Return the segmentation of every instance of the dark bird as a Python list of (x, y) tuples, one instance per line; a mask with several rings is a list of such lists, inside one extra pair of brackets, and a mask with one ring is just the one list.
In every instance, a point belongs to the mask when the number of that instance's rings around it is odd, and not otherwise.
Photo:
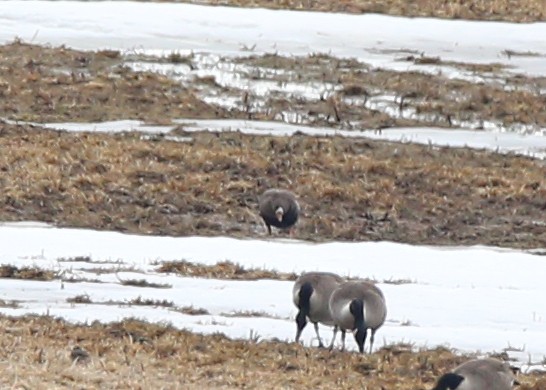
[(347, 330), (354, 332), (354, 336), (360, 352), (364, 354), (364, 346), (367, 336), (368, 329), (371, 329), (370, 344), (370, 354), (373, 346), (375, 333), (383, 324), (385, 320), (387, 311), (384, 296), (381, 290), (371, 282), (365, 281), (351, 281), (341, 284), (332, 294), (329, 301), (329, 308), (335, 325), (334, 334), (340, 329), (342, 336), (342, 350), (344, 350), (345, 344), (345, 334)]
[(519, 384), (516, 379), (513, 372), (508, 364), (499, 360), (491, 358), (476, 359), (465, 362), (454, 369), (453, 372), (442, 375), (433, 390), (511, 390), (513, 386)]
[[(301, 334), (306, 325), (308, 320), (313, 323), (320, 347), (324, 346), (320, 337), (318, 329), (318, 323), (331, 326), (334, 325), (329, 308), (329, 300), (332, 293), (344, 280), (336, 274), (323, 272), (309, 272), (301, 275), (296, 281), (293, 287), (293, 302), (299, 310), (296, 319), (297, 329), (296, 338), (296, 342), (299, 342)], [(330, 342), (332, 347), (335, 338)]]
[(75, 346), (72, 350), (70, 355), (72, 360), (78, 362), (84, 362), (88, 360), (90, 356), (88, 352), (79, 346)]
[(280, 189), (269, 189), (263, 193), (259, 200), (259, 207), (260, 215), (263, 219), (267, 227), (269, 233), (271, 236), (271, 226), (272, 226), (282, 229), (290, 229), (297, 221), (299, 216), (300, 208), (295, 196), (292, 192)]

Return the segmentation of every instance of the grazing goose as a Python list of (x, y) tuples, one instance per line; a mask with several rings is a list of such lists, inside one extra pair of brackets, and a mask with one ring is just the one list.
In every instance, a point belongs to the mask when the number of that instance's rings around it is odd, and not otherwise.
[(511, 369), (507, 363), (491, 358), (484, 359), (476, 359), (468, 361), (456, 367), (452, 373), (448, 373), (441, 376), (433, 390), (511, 390), (513, 386), (519, 384), (516, 379)]
[(260, 215), (263, 219), (267, 227), (269, 233), (271, 236), (271, 226), (283, 229), (287, 229), (291, 227), (297, 222), (299, 214), (300, 208), (295, 196), (292, 192), (286, 190), (276, 189), (269, 189), (263, 193), (259, 200), (259, 207)]
[[(318, 327), (319, 322), (326, 325), (334, 325), (329, 308), (329, 300), (332, 293), (344, 280), (336, 274), (323, 272), (309, 272), (301, 275), (296, 281), (293, 288), (293, 302), (299, 310), (296, 319), (297, 328), (296, 339), (298, 343), (303, 330), (307, 323), (308, 318), (314, 325), (316, 334), (319, 341), (319, 348), (324, 346), (319, 334)], [(335, 337), (335, 333), (331, 343), (332, 347)]]
[(376, 330), (383, 325), (386, 317), (386, 306), (384, 297), (382, 292), (375, 284), (365, 281), (352, 281), (341, 284), (333, 293), (330, 298), (329, 305), (330, 311), (335, 324), (334, 333), (334, 338), (338, 328), (342, 331), (342, 351), (345, 347), (345, 334), (347, 330), (354, 331), (354, 335), (360, 352), (364, 354), (364, 346), (367, 335), (367, 330), (371, 328), (370, 347), (370, 354), (372, 350)]

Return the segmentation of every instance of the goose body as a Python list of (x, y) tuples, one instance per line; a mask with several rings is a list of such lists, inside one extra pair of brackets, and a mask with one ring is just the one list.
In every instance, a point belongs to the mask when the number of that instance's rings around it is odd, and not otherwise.
[(269, 235), (271, 232), (271, 226), (283, 229), (290, 229), (297, 221), (299, 216), (300, 208), (295, 196), (292, 192), (280, 189), (269, 189), (262, 194), (259, 200), (259, 209), (260, 215), (263, 219), (267, 227)]
[[(329, 308), (329, 300), (332, 293), (344, 280), (336, 274), (324, 272), (309, 272), (301, 275), (296, 281), (293, 287), (293, 301), (299, 311), (296, 317), (297, 329), (296, 338), (296, 342), (299, 342), (301, 334), (308, 320), (314, 324), (315, 329), (319, 342), (319, 346), (324, 347), (318, 331), (318, 322), (326, 325), (333, 326), (334, 324)], [(333, 345), (335, 334), (331, 343)]]
[(353, 331), (360, 352), (363, 353), (368, 329), (371, 329), (370, 344), (370, 353), (373, 346), (375, 333), (383, 324), (385, 320), (387, 311), (384, 296), (382, 292), (375, 284), (365, 281), (350, 281), (342, 284), (333, 292), (330, 298), (329, 305), (330, 311), (335, 324), (334, 335), (339, 328), (342, 334), (342, 351), (345, 346), (345, 335), (346, 331)]
[(514, 385), (518, 383), (511, 369), (508, 364), (499, 360), (490, 358), (484, 359), (475, 359), (464, 363), (455, 368), (452, 373), (444, 374), (438, 381), (434, 390), (511, 390)]

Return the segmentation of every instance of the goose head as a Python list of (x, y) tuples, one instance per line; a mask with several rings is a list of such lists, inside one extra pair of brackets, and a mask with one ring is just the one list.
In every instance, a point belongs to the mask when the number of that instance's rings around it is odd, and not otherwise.
[(275, 215), (278, 221), (281, 222), (282, 222), (284, 213), (284, 210), (282, 206), (278, 206), (275, 211)]

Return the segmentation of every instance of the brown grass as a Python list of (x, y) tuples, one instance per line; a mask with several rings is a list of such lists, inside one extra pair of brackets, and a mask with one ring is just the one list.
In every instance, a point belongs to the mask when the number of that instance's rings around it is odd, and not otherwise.
[[(4, 369), (0, 381), (0, 387), (21, 388), (57, 388), (117, 389), (122, 388), (143, 389), (152, 388), (187, 389), (191, 388), (226, 389), (244, 388), (251, 389), (307, 388), (324, 389), (345, 389), (366, 387), (372, 389), (430, 389), (437, 377), (467, 359), (444, 348), (414, 352), (402, 345), (383, 348), (371, 355), (362, 356), (355, 353), (342, 353), (303, 347), (297, 344), (274, 341), (232, 341), (221, 335), (203, 336), (161, 325), (155, 325), (132, 320), (111, 324), (71, 325), (63, 321), (45, 317), (28, 316), (20, 319), (0, 316), (0, 325), (4, 333), (0, 341), (0, 356)], [(519, 375), (522, 390), (543, 390), (546, 378), (542, 375)], [(88, 358), (73, 362), (75, 346), (89, 354)]]
[[(264, 115), (266, 119), (278, 119), (281, 112), (299, 114), (303, 123), (324, 126), (338, 126), (342, 123), (350, 123), (358, 128), (374, 128), (423, 125), (446, 127), (456, 126), (464, 121), (476, 124), (491, 121), (509, 128), (517, 123), (537, 127), (546, 127), (546, 114), (542, 108), (546, 105), (546, 96), (538, 92), (546, 86), (546, 79), (504, 74), (505, 66), (499, 63), (481, 64), (447, 61), (440, 58), (414, 55), (403, 55), (405, 51), (401, 50), (398, 60), (424, 66), (429, 65), (458, 68), (489, 81), (480, 83), (444, 76), (440, 71), (436, 74), (424, 73), (418, 70), (402, 72), (382, 69), (372, 69), (366, 65), (353, 59), (340, 59), (326, 55), (314, 55), (303, 57), (285, 57), (275, 54), (249, 56), (234, 60), (262, 70), (261, 79), (283, 82), (308, 83), (313, 85), (332, 84), (337, 91), (322, 100), (291, 99), (285, 95), (267, 94), (264, 108), (250, 110), (257, 119)], [(391, 107), (399, 110), (400, 116), (391, 116), (377, 110), (365, 108), (363, 101), (385, 95), (395, 95), (396, 103)], [(280, 76), (277, 72), (264, 73), (263, 69), (274, 69), (280, 71)], [(252, 96), (251, 101), (260, 99)]]
[(20, 302), (16, 300), (6, 300), (0, 299), (0, 307), (3, 308), (11, 308), (15, 309), (19, 307), (20, 307)]
[(120, 278), (120, 284), (124, 286), (146, 287), (149, 288), (172, 288), (172, 285), (163, 283), (157, 283), (151, 282), (145, 279), (131, 279), (121, 280)]
[(214, 117), (230, 117), (224, 109), (206, 104), (196, 96), (194, 91), (165, 76), (150, 72), (135, 72), (123, 65), (123, 60), (118, 52), (109, 51), (87, 52), (73, 50), (65, 47), (54, 48), (31, 45), (17, 41), (7, 45), (0, 45), (0, 67), (3, 71), (0, 81), (0, 116), (20, 120), (46, 122), (73, 121), (102, 121), (124, 118), (140, 119), (149, 123), (168, 123), (171, 117), (209, 118)]
[(0, 265), (0, 278), (5, 278), (20, 279), (31, 280), (46, 281), (53, 280), (57, 276), (55, 272), (34, 267), (21, 267), (21, 268), (11, 265)]
[(279, 186), (294, 190), (298, 195), (303, 213), (297, 227), (296, 238), (316, 240), (390, 240), (414, 243), (445, 244), (487, 244), (529, 248), (546, 246), (546, 228), (542, 216), (546, 207), (545, 164), (532, 159), (471, 150), (438, 148), (335, 137), (321, 138), (297, 136), (285, 138), (247, 136), (234, 133), (225, 134), (191, 133), (192, 143), (178, 143), (165, 140), (145, 141), (137, 134), (74, 134), (0, 124), (0, 171), (0, 220), (38, 220), (63, 225), (125, 231), (145, 234), (263, 236), (265, 231), (257, 212), (257, 198), (266, 188)]
[(211, 314), (206, 309), (200, 308), (196, 308), (192, 306), (186, 306), (184, 307), (178, 308), (174, 308), (174, 311), (178, 311), (184, 314), (189, 315), (207, 315)]
[(157, 268), (157, 272), (174, 273), (185, 276), (189, 276), (235, 280), (258, 280), (263, 279), (286, 280), (293, 281), (299, 276), (294, 273), (282, 273), (274, 271), (259, 269), (247, 269), (238, 264), (227, 261), (221, 262), (211, 266), (193, 263), (181, 260), (183, 261), (170, 261), (164, 262)]
[[(175, 261), (162, 261), (156, 270), (157, 272), (166, 273), (174, 273), (182, 276), (234, 280), (255, 280), (268, 279), (286, 281), (295, 281), (299, 275), (295, 273), (280, 272), (272, 270), (253, 268), (245, 268), (239, 264), (228, 261), (219, 262), (213, 265), (207, 265), (181, 260)], [(366, 278), (366, 280), (376, 283), (381, 283), (397, 285), (414, 283), (407, 279), (388, 279), (380, 281)], [(361, 280), (363, 278), (357, 278), (347, 277), (348, 280), (356, 279)]]
[[(423, 66), (457, 67), (484, 78), (488, 82), (478, 83), (445, 77), (440, 73), (434, 75), (417, 72), (398, 72), (376, 69), (354, 59), (341, 59), (322, 54), (299, 57), (286, 57), (275, 54), (256, 55), (240, 58), (223, 57), (218, 60), (232, 71), (232, 76), (244, 80), (268, 80), (281, 86), (286, 83), (323, 86), (323, 90), (314, 97), (294, 97), (289, 91), (269, 91), (263, 95), (254, 95), (247, 89), (221, 86), (213, 76), (197, 77), (197, 71), (210, 72), (206, 65), (200, 63), (191, 55), (183, 56), (176, 53), (164, 58), (139, 55), (122, 56), (114, 52), (84, 52), (63, 48), (43, 47), (16, 42), (0, 47), (0, 68), (6, 69), (0, 81), (0, 114), (11, 119), (45, 122), (58, 121), (97, 121), (117, 119), (139, 119), (148, 123), (167, 124), (174, 118), (247, 118), (259, 120), (280, 120), (287, 117), (294, 123), (347, 128), (376, 128), (424, 125), (445, 127), (458, 126), (463, 120), (478, 126), (485, 121), (491, 121), (510, 129), (524, 124), (533, 128), (546, 127), (546, 115), (542, 109), (546, 104), (546, 97), (539, 92), (546, 87), (546, 78), (509, 75), (501, 64), (480, 64), (453, 62), (403, 50), (389, 52), (394, 55), (400, 54), (399, 60)], [(195, 71), (181, 81), (150, 72), (137, 72), (124, 65), (133, 61), (158, 63), (171, 62), (187, 64)], [(390, 114), (367, 106), (364, 102), (372, 98), (381, 100), (385, 96), (396, 96), (396, 101), (382, 102), (400, 114)], [(234, 101), (234, 105), (227, 109), (204, 103), (203, 98), (223, 96)]]
[(179, 0), (183, 2), (216, 5), (225, 5), (241, 7), (254, 7), (278, 9), (308, 10), (326, 12), (359, 13), (377, 13), (401, 16), (420, 17), (433, 17), (451, 19), (489, 20), (498, 21), (527, 22), (546, 21), (546, 8), (542, 0), (525, 0), (516, 2), (512, 0), (447, 1), (439, 0), (414, 1), (398, 0), (343, 0), (339, 1), (319, 0), (191, 0)]

